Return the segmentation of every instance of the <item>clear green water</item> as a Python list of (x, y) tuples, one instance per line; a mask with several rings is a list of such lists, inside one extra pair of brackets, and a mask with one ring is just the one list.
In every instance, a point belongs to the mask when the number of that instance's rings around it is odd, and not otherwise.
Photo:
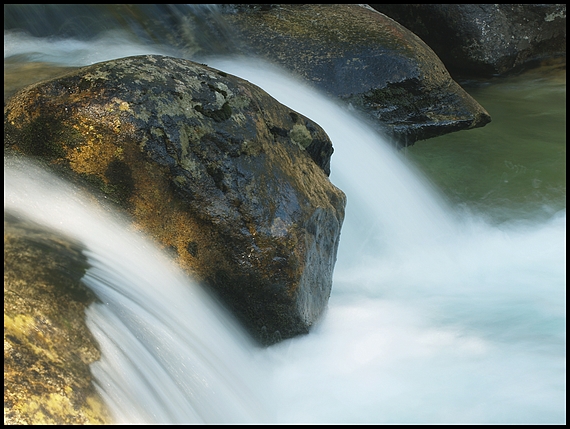
[(492, 122), (485, 127), (450, 134), (417, 143), (405, 149), (405, 156), (422, 171), (448, 198), (453, 205), (483, 215), (492, 223), (500, 223), (509, 220), (539, 220), (549, 218), (554, 212), (566, 208), (566, 69), (544, 67), (516, 76), (498, 79), (479, 86), (466, 87), (467, 91), (491, 114)]

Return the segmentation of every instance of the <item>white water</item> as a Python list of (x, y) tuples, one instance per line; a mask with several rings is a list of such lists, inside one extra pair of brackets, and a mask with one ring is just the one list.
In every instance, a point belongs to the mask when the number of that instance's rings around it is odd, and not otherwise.
[[(19, 210), (35, 220), (72, 234), (86, 243), (92, 265), (86, 280), (109, 304), (90, 307), (87, 320), (103, 347), (103, 358), (92, 370), (120, 421), (176, 422), (221, 421), (420, 423), (565, 423), (565, 211), (546, 223), (492, 227), (473, 217), (455, 214), (371, 129), (335, 104), (286, 77), (262, 66), (210, 59), (207, 64), (251, 80), (289, 106), (316, 121), (327, 131), (334, 144), (331, 181), (349, 195), (328, 313), (311, 334), (261, 350), (250, 345), (225, 318), (198, 288), (190, 284), (147, 242), (90, 205), (72, 189), (68, 191), (27, 167), (5, 167), (5, 207)], [(122, 323), (133, 333), (112, 333)], [(109, 288), (97, 280), (97, 272), (110, 283)], [(132, 353), (126, 361), (120, 348)]]
[(95, 292), (102, 303), (94, 303), (87, 309), (87, 324), (101, 346), (102, 358), (91, 366), (98, 390), (107, 401), (117, 422), (246, 422), (266, 420), (261, 398), (262, 371), (254, 371), (250, 363), (255, 348), (243, 332), (201, 288), (190, 280), (146, 238), (129, 228), (127, 222), (118, 215), (101, 209), (77, 189), (30, 163), (6, 157), (4, 163), (5, 194), (4, 207), (35, 221), (75, 237), (89, 248), (84, 252), (91, 266), (82, 281)]
[(454, 214), (420, 176), (405, 164), (405, 160), (361, 121), (327, 99), (281, 73), (259, 63), (211, 59), (208, 64), (256, 83), (283, 103), (316, 121), (328, 132), (335, 149), (331, 165), (331, 181), (347, 193), (348, 203), (328, 313), (322, 324), (307, 337), (279, 344), (266, 351), (275, 371), (276, 389), (282, 396), (278, 419), (285, 422), (470, 423), (565, 422), (565, 210), (545, 224), (493, 227), (465, 214)]
[(9, 31), (4, 31), (4, 55), (5, 59), (10, 57), (25, 56), (28, 62), (42, 62), (58, 64), (73, 67), (78, 67), (122, 57), (153, 54), (162, 55), (180, 56), (180, 52), (174, 48), (161, 45), (155, 45), (143, 44), (135, 40), (124, 31), (116, 30), (105, 32), (93, 40), (85, 41), (69, 38), (44, 38), (31, 36), (23, 32)]

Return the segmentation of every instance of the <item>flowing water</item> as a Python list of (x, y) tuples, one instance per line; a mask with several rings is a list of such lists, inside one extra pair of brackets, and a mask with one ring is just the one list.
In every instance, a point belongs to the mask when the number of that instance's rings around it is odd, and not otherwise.
[[(201, 57), (201, 62), (252, 81), (284, 103), (319, 123), (331, 137), (335, 150), (331, 164), (331, 181), (347, 194), (348, 200), (328, 312), (310, 334), (261, 349), (252, 344), (230, 317), (146, 239), (130, 229), (118, 215), (95, 207), (73, 187), (20, 160), (5, 159), (5, 208), (72, 235), (84, 242), (91, 267), (83, 280), (102, 300), (87, 310), (87, 322), (100, 343), (103, 357), (91, 366), (98, 387), (119, 422), (496, 423), (564, 423), (566, 394), (565, 193), (565, 72), (546, 72), (498, 80), (469, 90), (490, 111), (494, 122), (481, 129), (456, 133), (422, 142), (399, 153), (348, 109), (300, 83), (286, 73), (250, 58)], [(137, 38), (113, 28), (82, 39), (75, 34), (57, 38), (5, 31), (5, 80), (34, 81), (41, 70), (56, 74), (63, 68), (141, 53), (160, 53), (194, 59), (188, 51), (152, 38)]]
[(5, 157), (5, 209), (72, 236), (86, 245), (86, 254), (90, 267), (81, 281), (95, 292), (101, 302), (92, 304), (87, 311), (87, 324), (101, 346), (102, 358), (91, 367), (99, 391), (107, 401), (118, 422), (246, 422), (260, 420), (264, 414), (254, 384), (261, 374), (252, 372), (249, 363), (254, 348), (247, 337), (239, 328), (200, 287), (189, 279), (150, 241), (132, 229), (120, 215), (96, 205), (78, 189), (43, 170), (36, 164), (17, 158)]

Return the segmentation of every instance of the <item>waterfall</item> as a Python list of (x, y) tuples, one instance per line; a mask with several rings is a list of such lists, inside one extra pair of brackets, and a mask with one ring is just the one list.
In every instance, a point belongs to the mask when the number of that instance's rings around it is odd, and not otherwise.
[(266, 354), (280, 363), (276, 387), (291, 403), (288, 412), (278, 415), (282, 421), (313, 422), (455, 423), (492, 422), (559, 422), (564, 420), (565, 362), (565, 209), (543, 224), (513, 223), (495, 227), (474, 216), (451, 208), (423, 176), (408, 165), (402, 154), (398, 153), (360, 118), (300, 82), (266, 64), (248, 60), (209, 59), (208, 64), (252, 81), (286, 104), (320, 124), (329, 134), (335, 150), (331, 163), (331, 181), (346, 192), (348, 199), (328, 315), (309, 337), (274, 346)]
[(253, 422), (266, 420), (259, 389), (262, 385), (263, 373), (252, 366), (251, 361), (256, 347), (231, 317), (199, 286), (186, 277), (149, 239), (133, 230), (120, 215), (99, 208), (77, 189), (29, 162), (13, 158), (4, 158), (5, 209), (74, 237), (85, 244), (87, 260), (90, 266), (82, 280), (101, 299), (87, 309), (86, 322), (100, 346), (102, 358), (91, 366), (97, 389), (108, 404), (117, 422), (129, 423), (164, 422), (208, 423)]
[[(254, 346), (227, 312), (181, 272), (144, 235), (131, 229), (118, 214), (98, 208), (74, 188), (27, 162), (5, 157), (5, 209), (71, 235), (84, 243), (90, 267), (83, 280), (102, 299), (88, 308), (86, 321), (102, 348), (102, 359), (91, 366), (96, 385), (118, 422), (175, 423), (212, 422), (346, 423), (565, 423), (565, 301), (566, 214), (564, 209), (544, 222), (513, 222), (495, 226), (448, 204), (435, 188), (361, 118), (283, 72), (252, 60), (212, 58), (203, 60), (209, 65), (250, 80), (284, 103), (322, 125), (334, 144), (330, 180), (347, 194), (348, 201), (328, 311), (309, 335), (288, 340), (265, 349)], [(183, 54), (158, 46), (104, 38), (87, 41), (37, 39), (5, 33), (5, 46), (19, 53), (31, 51), (33, 60), (65, 59), (72, 66), (140, 53)]]
[(433, 241), (456, 233), (456, 225), (443, 200), (426, 179), (408, 165), (393, 146), (388, 143), (368, 126), (365, 120), (346, 108), (281, 70), (261, 60), (240, 57), (232, 59), (214, 58), (206, 59), (207, 64), (246, 79), (264, 89), (280, 102), (307, 116), (324, 128), (333, 142), (334, 153), (331, 159), (331, 181), (348, 195), (349, 202), (346, 209), (348, 221), (343, 225), (342, 240), (352, 242), (347, 246), (343, 246), (338, 250), (344, 254), (339, 260), (364, 258), (369, 254), (394, 250), (399, 247), (407, 252), (413, 247), (422, 246)]

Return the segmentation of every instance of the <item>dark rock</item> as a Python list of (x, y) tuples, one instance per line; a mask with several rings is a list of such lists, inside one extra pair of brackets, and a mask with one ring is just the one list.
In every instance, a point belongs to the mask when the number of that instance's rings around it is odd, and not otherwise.
[(566, 4), (371, 4), (373, 8), (389, 16), (415, 33), (435, 51), (454, 77), (486, 77), (503, 74), (520, 69), (547, 58), (566, 56)]
[(85, 308), (96, 298), (80, 281), (88, 265), (80, 244), (27, 220), (5, 213), (4, 218), (4, 394), (5, 424), (98, 424), (110, 422), (110, 415), (93, 384), (89, 364), (101, 358), (98, 346), (85, 323)]
[(290, 5), (282, 4), (264, 8), (231, 8), (225, 17), (235, 34), (234, 44), (241, 40), (243, 50), (274, 62), (311, 82), (318, 88), (345, 101), (366, 114), (379, 129), (403, 145), (455, 131), (484, 126), (491, 120), (489, 114), (452, 79), (443, 64), (431, 49), (414, 34), (390, 18), (369, 8), (358, 5)]
[(232, 36), (229, 30), (219, 18), (216, 4), (4, 4), (4, 24), (5, 38), (14, 33), (24, 33), (36, 37), (53, 37), (58, 39), (91, 40), (95, 38), (105, 38), (116, 39), (117, 34), (131, 41), (146, 45), (160, 45), (162, 49), (170, 49), (162, 53), (175, 56), (182, 51), (191, 56), (201, 52), (224, 54), (235, 52), (231, 43)]
[(268, 343), (307, 332), (326, 307), (332, 284), (332, 276), (344, 213), (345, 195), (328, 181), (332, 145), (327, 135), (317, 124), (279, 103), (262, 90), (246, 81), (211, 68), (186, 60), (157, 56), (139, 56), (100, 63), (73, 72), (60, 78), (30, 86), (10, 99), (5, 108), (5, 149), (43, 158), (63, 173), (69, 172), (128, 211), (137, 225), (178, 256), (181, 266), (211, 287), (261, 342)]

